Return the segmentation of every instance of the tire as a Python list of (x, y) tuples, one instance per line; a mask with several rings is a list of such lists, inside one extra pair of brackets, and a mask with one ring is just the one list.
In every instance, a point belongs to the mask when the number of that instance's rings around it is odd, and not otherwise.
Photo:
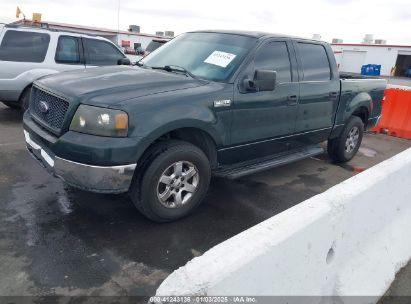
[(3, 104), (12, 109), (18, 109), (16, 110), (20, 109), (20, 104), (11, 102), (2, 102)]
[(361, 144), (363, 136), (364, 130), (364, 126), (363, 122), (360, 118), (356, 116), (352, 116), (345, 125), (340, 137), (333, 139), (328, 141), (328, 153), (331, 158), (334, 162), (341, 163), (347, 162), (353, 158), (357, 152)]
[(200, 149), (193, 145), (183, 141), (172, 140), (155, 144), (142, 158), (141, 165), (138, 166), (129, 191), (130, 197), (134, 204), (141, 213), (152, 221), (159, 222), (168, 222), (177, 220), (187, 215), (195, 209), (203, 200), (208, 190), (211, 176), (211, 170), (209, 161), (206, 155)]
[(25, 88), (21, 96), (19, 101), (20, 105), (20, 108), (23, 113), (29, 108), (30, 97), (31, 93), (31, 86)]

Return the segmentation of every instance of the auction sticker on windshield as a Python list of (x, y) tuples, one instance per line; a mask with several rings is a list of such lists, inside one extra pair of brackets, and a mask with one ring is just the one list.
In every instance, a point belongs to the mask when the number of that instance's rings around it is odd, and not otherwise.
[(237, 56), (234, 54), (228, 53), (220, 51), (214, 51), (209, 57), (204, 60), (205, 63), (207, 63), (219, 66), (224, 68)]

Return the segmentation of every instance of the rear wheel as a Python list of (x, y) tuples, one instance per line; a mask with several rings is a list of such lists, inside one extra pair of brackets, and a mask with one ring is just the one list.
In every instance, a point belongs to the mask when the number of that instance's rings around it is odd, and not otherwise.
[(130, 189), (130, 196), (133, 202), (139, 211), (148, 218), (157, 222), (164, 222), (176, 220), (183, 217), (193, 211), (203, 200), (208, 190), (211, 174), (210, 164), (207, 157), (200, 149), (193, 145), (182, 141), (174, 140), (157, 144), (150, 149), (149, 153), (142, 158), (142, 162), (138, 167)]
[(363, 136), (364, 130), (364, 126), (363, 122), (360, 118), (356, 116), (352, 116), (347, 123), (339, 137), (328, 141), (328, 154), (335, 162), (342, 163), (346, 162), (350, 160), (354, 157), (358, 150), (361, 144)]

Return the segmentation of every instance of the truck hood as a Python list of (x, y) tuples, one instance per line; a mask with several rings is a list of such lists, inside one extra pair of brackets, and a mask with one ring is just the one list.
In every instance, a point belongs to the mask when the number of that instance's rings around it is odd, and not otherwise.
[(99, 67), (61, 73), (46, 77), (38, 80), (35, 84), (49, 91), (54, 92), (75, 101), (83, 103), (109, 107), (123, 101), (149, 95), (197, 87), (207, 84), (207, 81), (194, 79), (183, 74), (130, 66), (111, 66), (109, 67)]

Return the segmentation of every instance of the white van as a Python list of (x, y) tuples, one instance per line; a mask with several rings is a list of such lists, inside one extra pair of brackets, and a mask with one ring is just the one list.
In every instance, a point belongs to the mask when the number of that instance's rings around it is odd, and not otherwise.
[(0, 29), (0, 100), (9, 107), (27, 109), (30, 92), (33, 81), (43, 76), (65, 71), (107, 65), (130, 64), (129, 60), (117, 46), (105, 38), (55, 30), (11, 25), (2, 25)]

